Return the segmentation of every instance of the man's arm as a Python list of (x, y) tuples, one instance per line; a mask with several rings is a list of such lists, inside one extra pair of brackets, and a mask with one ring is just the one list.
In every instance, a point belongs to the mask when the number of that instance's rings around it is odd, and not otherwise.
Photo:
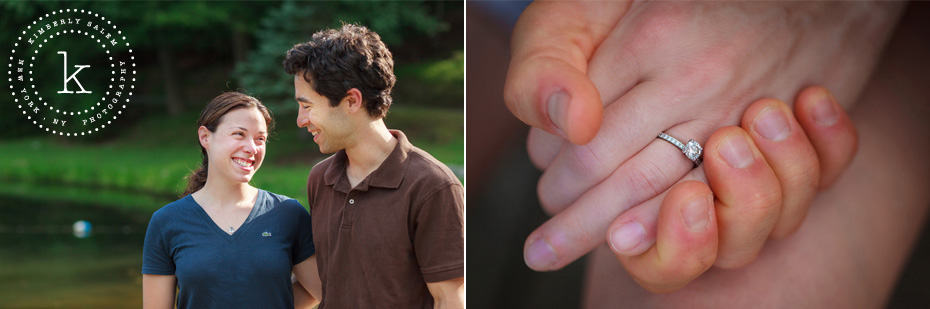
[(292, 286), (294, 298), (294, 309), (311, 309), (320, 303), (318, 300), (313, 297), (299, 281), (295, 281)]
[(434, 308), (464, 308), (464, 204), (462, 186), (457, 183), (449, 183), (429, 194), (425, 195), (414, 209), (416, 213), (416, 229), (414, 239), (414, 248), (415, 254), (430, 293), (435, 301)]
[(443, 309), (464, 308), (464, 277), (459, 277), (453, 279), (431, 283), (427, 283), (428, 289), (434, 299), (434, 308), (439, 309)]
[(294, 285), (295, 308), (308, 308), (314, 306), (322, 301), (322, 286), (317, 266), (316, 256), (314, 255), (299, 263), (293, 267), (293, 272), (297, 280)]

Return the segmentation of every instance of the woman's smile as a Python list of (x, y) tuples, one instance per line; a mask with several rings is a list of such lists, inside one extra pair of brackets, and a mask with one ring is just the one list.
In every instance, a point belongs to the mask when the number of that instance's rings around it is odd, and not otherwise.
[(246, 159), (246, 158), (233, 157), (232, 160), (234, 163), (242, 169), (246, 171), (250, 172), (254, 171), (253, 166), (255, 162), (255, 160)]

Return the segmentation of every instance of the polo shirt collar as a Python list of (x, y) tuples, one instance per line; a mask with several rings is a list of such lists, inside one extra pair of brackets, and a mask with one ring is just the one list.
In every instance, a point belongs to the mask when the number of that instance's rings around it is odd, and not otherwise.
[[(356, 190), (367, 191), (369, 186), (393, 189), (398, 188), (404, 178), (405, 170), (405, 163), (409, 153), (413, 147), (409, 142), (404, 133), (399, 130), (388, 130), (397, 140), (395, 147), (385, 160), (381, 164), (378, 168), (365, 178), (356, 188)], [(333, 186), (335, 190), (342, 192), (347, 193), (352, 189), (346, 175), (347, 162), (348, 162), (345, 150), (341, 150), (334, 155), (333, 162), (324, 173), (324, 180), (326, 185)]]

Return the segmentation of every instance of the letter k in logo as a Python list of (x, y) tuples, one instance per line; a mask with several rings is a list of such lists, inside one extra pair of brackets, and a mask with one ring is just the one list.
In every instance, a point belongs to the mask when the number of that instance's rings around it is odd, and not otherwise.
[[(56, 53), (64, 55), (64, 71), (63, 75), (64, 77), (63, 86), (63, 90), (56, 92), (59, 93), (71, 93), (86, 94), (93, 93), (90, 91), (86, 91), (80, 82), (76, 77), (79, 72), (84, 69), (90, 67), (90, 65), (74, 65), (74, 67), (78, 69), (68, 77), (67, 70), (67, 52), (63, 51), (59, 51)], [(68, 83), (72, 80), (74, 80), (81, 90), (76, 92), (72, 91), (69, 91), (67, 87)]]

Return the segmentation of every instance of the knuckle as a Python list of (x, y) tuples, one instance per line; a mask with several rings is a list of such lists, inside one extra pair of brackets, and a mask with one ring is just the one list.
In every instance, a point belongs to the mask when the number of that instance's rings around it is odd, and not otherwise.
[(811, 160), (798, 160), (801, 161), (806, 161), (791, 169), (786, 176), (786, 189), (790, 188), (792, 194), (807, 194), (814, 191), (815, 193), (820, 181), (820, 169), (818, 161), (813, 159)]
[(732, 61), (723, 51), (712, 49), (711, 50), (681, 65), (675, 72), (676, 78), (680, 81), (677, 88), (680, 93), (684, 94), (703, 93), (719, 93), (733, 87), (728, 87), (729, 82), (733, 80)]
[(605, 177), (609, 172), (609, 168), (603, 166), (602, 162), (592, 149), (586, 145), (572, 145), (567, 153), (563, 153), (562, 158), (556, 158), (545, 171), (537, 186), (537, 190), (541, 206), (546, 213), (552, 215), (563, 210), (591, 186)]
[(569, 205), (564, 205), (556, 203), (551, 199), (543, 195), (539, 195), (540, 206), (544, 212), (549, 216), (553, 216), (563, 211)]
[(751, 194), (750, 198), (748, 202), (747, 209), (757, 215), (765, 217), (770, 216), (773, 214), (777, 214), (782, 202), (782, 193), (780, 188), (772, 188), (764, 190), (759, 190)]
[(604, 241), (604, 236), (599, 233), (594, 233), (591, 229), (592, 224), (589, 222), (591, 218), (585, 218), (577, 216), (568, 216), (564, 221), (566, 226), (565, 227), (567, 231), (574, 231), (573, 236), (573, 245), (582, 246), (586, 246), (586, 244), (596, 243), (600, 243)]
[(657, 46), (663, 42), (667, 42), (673, 38), (673, 35), (686, 26), (688, 10), (684, 9), (679, 6), (671, 5), (657, 5), (648, 18), (640, 18), (639, 22), (634, 31), (634, 35), (630, 36), (632, 46), (635, 50), (645, 52), (652, 48)]
[[(626, 184), (631, 188), (631, 192), (641, 193), (643, 197), (653, 196), (663, 191), (669, 187), (669, 174), (659, 165), (652, 161), (647, 160), (632, 166), (631, 169), (624, 174), (626, 178)], [(638, 203), (642, 201), (634, 201)]]
[(593, 148), (588, 145), (572, 145), (570, 155), (574, 166), (571, 170), (578, 175), (589, 175), (594, 176), (591, 178), (599, 179), (603, 178), (609, 171), (609, 166), (608, 168)]

